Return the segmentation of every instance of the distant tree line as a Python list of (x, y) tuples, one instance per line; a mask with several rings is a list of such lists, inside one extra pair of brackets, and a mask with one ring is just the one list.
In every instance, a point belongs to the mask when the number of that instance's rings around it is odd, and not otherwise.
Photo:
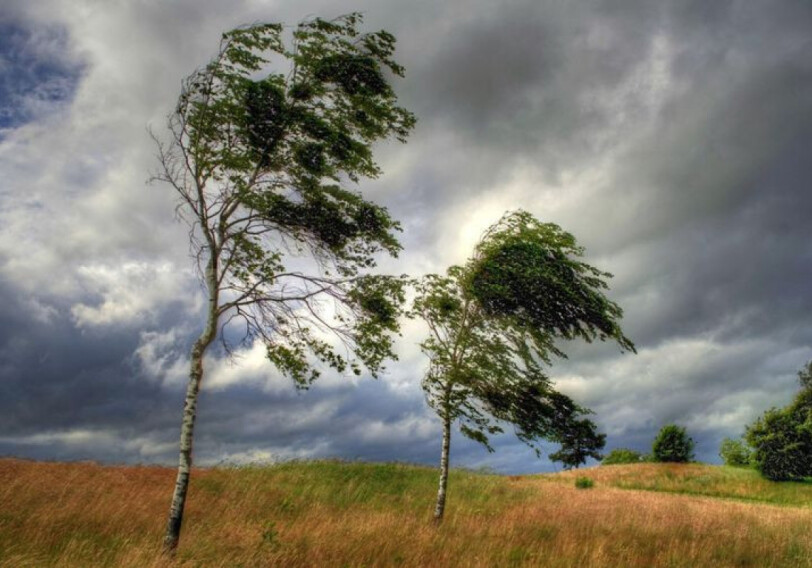
[[(789, 405), (781, 408), (771, 408), (747, 427), (744, 435), (741, 439), (724, 438), (720, 444), (719, 455), (727, 466), (756, 468), (765, 478), (775, 481), (796, 481), (812, 477), (812, 360), (797, 373), (801, 389)], [(628, 464), (647, 462), (687, 462), (693, 458), (693, 442), (684, 429), (672, 424), (663, 427), (654, 441), (651, 454), (646, 454), (627, 448), (616, 448), (607, 453), (601, 463), (605, 465)]]
[(687, 433), (686, 429), (675, 424), (667, 424), (660, 429), (653, 442), (650, 454), (645, 454), (629, 448), (617, 448), (610, 451), (601, 461), (601, 465), (609, 465), (630, 464), (648, 462), (660, 462), (685, 463), (693, 460), (694, 441)]

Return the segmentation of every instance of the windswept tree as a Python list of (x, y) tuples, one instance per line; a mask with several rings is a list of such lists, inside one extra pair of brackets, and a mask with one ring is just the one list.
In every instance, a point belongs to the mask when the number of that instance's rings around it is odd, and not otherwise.
[(172, 551), (177, 547), (189, 480), (197, 401), (203, 375), (203, 356), (219, 335), (226, 349), (261, 341), (272, 364), (301, 388), (318, 378), (321, 366), (359, 374), (364, 366), (374, 376), (392, 354), (392, 335), (396, 333), (403, 299), (402, 279), (369, 274), (378, 253), (396, 255), (400, 247), (395, 234), (399, 228), (386, 209), (368, 201), (346, 184), (381, 174), (371, 152), (374, 141), (393, 137), (403, 142), (416, 119), (398, 104), (389, 79), (404, 72), (392, 58), (396, 38), (384, 31), (359, 34), (360, 14), (349, 14), (330, 21), (314, 19), (298, 24), (288, 41), (280, 24), (261, 24), (238, 28), (224, 34), (215, 58), (184, 81), (178, 102), (168, 121), (168, 141), (157, 138), (160, 167), (156, 178), (172, 187), (179, 196), (178, 213), (190, 225), (190, 242), (206, 294), (205, 326), (190, 351), (191, 366), (183, 413), (178, 474), (165, 535), (165, 550)]
[(451, 266), (445, 276), (429, 274), (416, 284), (416, 295), (410, 315), (424, 319), (431, 333), (421, 346), (431, 362), (422, 384), (429, 405), (436, 411), (443, 424), (440, 480), (434, 516), (439, 523), (445, 508), (452, 423), (458, 423), (461, 433), (491, 449), (488, 436), (502, 432), (502, 424), (512, 424), (518, 438), (540, 452), (538, 442), (547, 439), (563, 444), (557, 457), (575, 466), (586, 456), (595, 456), (604, 443), (593, 422), (581, 417), (589, 412), (555, 389), (543, 368), (555, 357), (565, 357), (556, 342), (578, 338), (588, 341), (613, 339), (624, 349), (634, 351), (633, 343), (623, 335), (618, 323), (622, 315), (620, 307), (603, 296), (608, 275), (579, 260), (583, 253), (572, 235), (553, 224), (540, 222), (526, 211), (508, 212), (484, 234), (471, 259), (463, 266)]

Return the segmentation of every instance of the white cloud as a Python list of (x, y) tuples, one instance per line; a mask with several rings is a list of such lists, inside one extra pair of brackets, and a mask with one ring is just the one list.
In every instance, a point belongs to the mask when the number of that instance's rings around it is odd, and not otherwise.
[(176, 328), (164, 332), (158, 331), (141, 332), (139, 343), (134, 353), (134, 358), (148, 379), (157, 381), (169, 388), (177, 388), (185, 385), (188, 379), (189, 365), (187, 354), (182, 351), (180, 343), (189, 335)]
[(100, 295), (100, 301), (94, 305), (79, 303), (72, 306), (71, 312), (78, 326), (122, 324), (144, 324), (154, 319), (161, 308), (172, 302), (179, 302), (190, 312), (197, 312), (200, 306), (200, 295), (194, 279), (189, 272), (177, 270), (173, 265), (168, 263), (125, 262), (119, 266), (99, 265), (81, 266), (77, 268), (77, 276), (89, 295)]

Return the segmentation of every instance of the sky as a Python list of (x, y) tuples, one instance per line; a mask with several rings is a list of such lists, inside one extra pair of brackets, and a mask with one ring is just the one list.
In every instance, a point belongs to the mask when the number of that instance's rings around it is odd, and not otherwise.
[[(522, 208), (573, 233), (586, 250), (586, 261), (615, 275), (607, 295), (624, 309), (623, 328), (639, 352), (622, 354), (616, 345), (575, 343), (548, 369), (558, 388), (594, 411), (593, 419), (607, 436), (607, 447), (648, 451), (659, 427), (672, 422), (684, 426), (696, 442), (696, 458), (715, 463), (721, 438), (736, 437), (766, 408), (787, 404), (797, 390), (796, 371), (812, 357), (812, 190), (812, 4), (804, 0), (748, 1), (431, 1), (151, 0), (0, 0), (0, 454), (51, 460), (95, 460), (107, 463), (175, 463), (190, 344), (203, 326), (203, 298), (170, 188), (146, 182), (158, 166), (149, 128), (160, 135), (179, 93), (182, 79), (213, 57), (222, 31), (261, 20), (291, 24), (313, 16), (329, 18), (352, 11), (364, 12), (364, 30), (386, 29), (398, 38), (396, 57), (407, 73), (393, 84), (402, 105), (416, 113), (418, 124), (407, 144), (383, 143), (374, 150), (384, 174), (355, 188), (403, 223), (401, 256), (381, 263), (381, 270), (418, 276), (464, 262), (483, 231), (507, 210)], [(307, 392), (298, 392), (263, 359), (261, 348), (245, 348), (231, 361), (215, 354), (207, 359), (194, 447), (196, 463), (204, 465), (317, 458), (438, 463), (441, 425), (426, 404), (419, 384), (428, 363), (417, 345), (427, 332), (418, 322), (405, 322), (396, 361), (380, 379), (327, 374)], [(509, 429), (494, 440), (494, 454), (456, 434), (452, 440), (451, 465), (509, 473), (552, 471), (558, 467), (517, 441)]]

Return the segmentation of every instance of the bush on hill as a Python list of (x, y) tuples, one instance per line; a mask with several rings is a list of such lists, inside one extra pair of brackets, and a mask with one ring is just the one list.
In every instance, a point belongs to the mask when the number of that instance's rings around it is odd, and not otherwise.
[(653, 460), (659, 462), (690, 462), (693, 458), (694, 440), (688, 436), (684, 427), (680, 427), (674, 424), (669, 424), (662, 428), (655, 439), (652, 448), (652, 452)]
[(719, 455), (723, 460), (724, 464), (728, 466), (741, 467), (746, 467), (752, 464), (752, 452), (742, 440), (736, 440), (729, 438), (725, 438), (720, 445)]
[(617, 448), (610, 451), (604, 458), (601, 463), (603, 465), (615, 465), (624, 464), (639, 463), (647, 461), (647, 456), (634, 450), (626, 448)]
[(795, 414), (788, 409), (778, 409), (774, 408), (769, 410), (747, 429), (747, 440), (755, 449), (753, 456), (754, 464), (764, 477), (776, 481), (798, 480), (812, 475), (812, 421), (800, 422)]

